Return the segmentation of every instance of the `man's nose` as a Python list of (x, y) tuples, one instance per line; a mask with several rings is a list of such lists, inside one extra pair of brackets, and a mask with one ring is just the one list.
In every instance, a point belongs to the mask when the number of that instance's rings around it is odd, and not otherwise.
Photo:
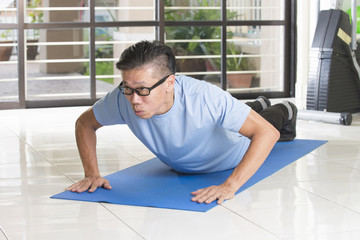
[(140, 96), (135, 92), (134, 91), (130, 98), (131, 102), (131, 103), (136, 104), (138, 104), (142, 102), (142, 100), (141, 96)]

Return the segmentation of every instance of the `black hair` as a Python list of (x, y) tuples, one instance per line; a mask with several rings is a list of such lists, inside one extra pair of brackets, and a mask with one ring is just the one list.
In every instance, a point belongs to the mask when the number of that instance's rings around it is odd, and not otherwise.
[(120, 57), (119, 61), (116, 63), (116, 67), (120, 70), (129, 70), (133, 69), (147, 65), (154, 65), (160, 72), (160, 74), (175, 74), (176, 70), (175, 56), (171, 48), (161, 42), (157, 41), (148, 41), (144, 40), (137, 43), (131, 46), (124, 50)]

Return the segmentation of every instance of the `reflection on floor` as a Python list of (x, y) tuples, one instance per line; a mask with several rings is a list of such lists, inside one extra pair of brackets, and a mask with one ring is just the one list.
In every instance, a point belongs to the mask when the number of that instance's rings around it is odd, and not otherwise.
[[(307, 239), (360, 239), (360, 120), (357, 114), (352, 126), (346, 126), (298, 120), (298, 138), (329, 140), (328, 143), (268, 178), (236, 196), (235, 198), (205, 213), (83, 202), (49, 199), (51, 195), (62, 191), (73, 182), (82, 178), (83, 172), (76, 146), (74, 135), (74, 121), (87, 108), (81, 107), (59, 108), (0, 111), (0, 231), (0, 239), (69, 239), (153, 239), (157, 240), (192, 239), (294, 239), (298, 240)], [(106, 175), (149, 159), (154, 156), (132, 134), (126, 126), (104, 127), (98, 131), (98, 152), (99, 164), (102, 174)]]

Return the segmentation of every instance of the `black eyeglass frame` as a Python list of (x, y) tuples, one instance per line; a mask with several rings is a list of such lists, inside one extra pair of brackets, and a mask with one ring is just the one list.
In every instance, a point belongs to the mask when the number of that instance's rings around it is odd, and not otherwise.
[[(125, 88), (123, 85), (124, 85), (124, 82), (121, 82), (118, 87), (123, 94), (126, 95), (131, 95), (135, 92), (137, 95), (142, 96), (146, 96), (150, 95), (151, 91), (152, 90), (160, 85), (166, 81), (169, 76), (173, 75), (173, 73), (170, 74), (164, 77), (157, 82), (151, 87), (146, 87), (136, 88), (134, 89), (129, 87), (125, 87), (130, 90), (131, 90), (131, 94), (125, 93), (124, 87)], [(141, 95), (140, 90), (143, 90), (146, 89), (148, 90), (148, 94), (142, 94)]]

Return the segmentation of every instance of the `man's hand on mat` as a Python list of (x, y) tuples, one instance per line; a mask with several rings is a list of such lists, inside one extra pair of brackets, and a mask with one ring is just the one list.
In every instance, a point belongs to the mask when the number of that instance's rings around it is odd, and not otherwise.
[(108, 180), (102, 177), (98, 176), (96, 177), (86, 177), (82, 180), (74, 184), (67, 188), (65, 189), (71, 191), (80, 193), (88, 190), (88, 192), (94, 192), (98, 187), (102, 187), (106, 189), (111, 189), (111, 185), (110, 185)]
[(196, 197), (192, 197), (192, 201), (200, 203), (204, 203), (208, 204), (216, 200), (218, 200), (217, 202), (218, 204), (222, 204), (224, 200), (230, 199), (234, 198), (234, 197), (236, 190), (235, 190), (228, 185), (224, 184), (211, 186), (207, 188), (197, 190), (197, 191), (190, 193)]

